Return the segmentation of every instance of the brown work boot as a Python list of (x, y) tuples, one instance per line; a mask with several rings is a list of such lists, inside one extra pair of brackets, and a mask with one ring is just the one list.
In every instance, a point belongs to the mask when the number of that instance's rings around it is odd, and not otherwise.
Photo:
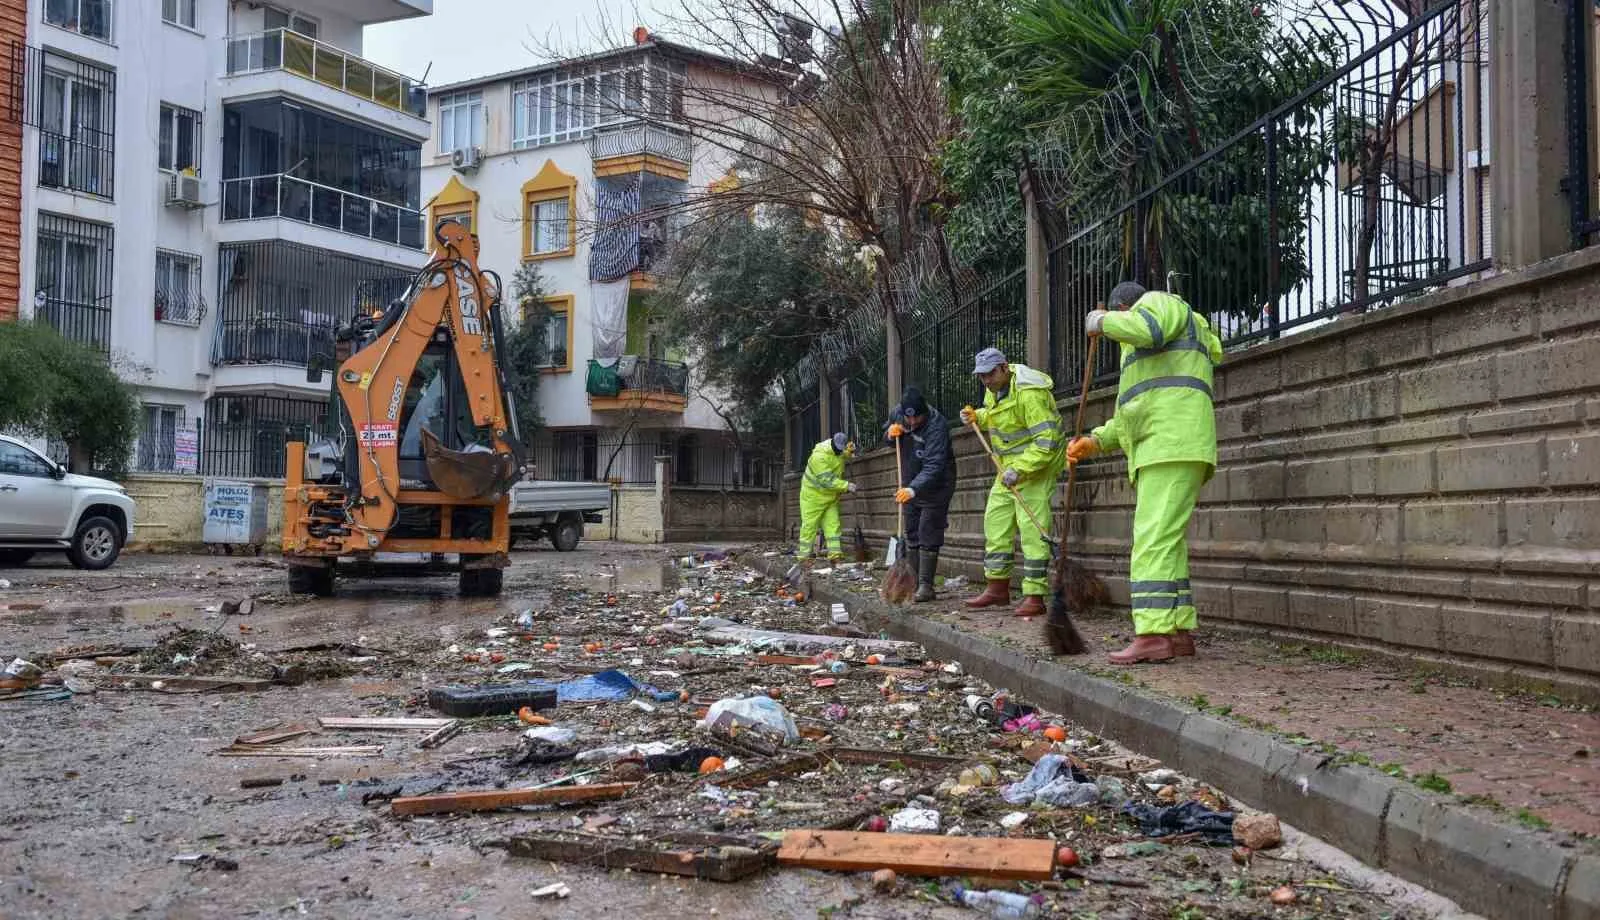
[(1196, 647), (1191, 630), (1177, 630), (1172, 637), (1173, 654), (1178, 657), (1192, 657), (1196, 655)]
[(1020, 617), (1032, 617), (1044, 615), (1046, 610), (1042, 597), (1038, 595), (1025, 595), (1023, 602), (1015, 609), (1014, 614)]
[(982, 593), (965, 601), (964, 606), (970, 609), (978, 609), (996, 606), (1003, 606), (1010, 603), (1010, 581), (1007, 577), (1002, 579), (988, 579), (986, 588)]
[(1121, 651), (1109, 654), (1108, 659), (1112, 664), (1128, 665), (1146, 662), (1155, 662), (1171, 660), (1174, 656), (1173, 640), (1170, 635), (1156, 634), (1138, 635), (1131, 644)]

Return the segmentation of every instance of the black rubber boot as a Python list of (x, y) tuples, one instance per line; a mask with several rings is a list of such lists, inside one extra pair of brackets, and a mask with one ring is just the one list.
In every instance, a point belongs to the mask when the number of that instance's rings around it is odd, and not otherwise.
[(919, 572), (919, 549), (915, 547), (903, 547), (905, 551), (905, 556), (910, 566), (912, 573)]
[(918, 572), (918, 587), (913, 599), (915, 603), (928, 602), (936, 599), (934, 586), (939, 554), (939, 550), (922, 550), (919, 561)]

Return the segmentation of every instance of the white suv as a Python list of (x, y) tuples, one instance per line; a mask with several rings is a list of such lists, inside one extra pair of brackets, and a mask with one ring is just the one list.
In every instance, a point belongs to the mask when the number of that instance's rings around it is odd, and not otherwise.
[(135, 505), (122, 486), (108, 480), (71, 473), (18, 440), (0, 434), (0, 566), (22, 565), (37, 552), (65, 550), (70, 561), (78, 568), (96, 570), (107, 568), (117, 559), (133, 528)]

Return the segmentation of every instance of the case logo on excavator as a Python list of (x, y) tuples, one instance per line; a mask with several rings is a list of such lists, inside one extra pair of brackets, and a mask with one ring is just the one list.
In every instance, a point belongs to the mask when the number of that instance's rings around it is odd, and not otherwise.
[(480, 314), (476, 286), (470, 272), (463, 267), (458, 266), (454, 273), (457, 291), (461, 329), (464, 334), (483, 336), (482, 318)]
[(396, 379), (390, 401), (388, 405), (386, 414), (388, 419), (392, 421), (396, 420), (400, 411), (406, 383), (401, 379)]

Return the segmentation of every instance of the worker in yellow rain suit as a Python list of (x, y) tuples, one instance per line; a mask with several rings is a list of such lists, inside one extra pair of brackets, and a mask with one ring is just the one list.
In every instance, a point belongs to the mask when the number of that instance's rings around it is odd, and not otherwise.
[[(964, 603), (974, 609), (1009, 604), (1013, 561), (1013, 537), (1020, 532), (1023, 557), (1022, 602), (1014, 612), (1021, 617), (1043, 615), (1051, 555), (1047, 536), (1033, 522), (1048, 528), (1052, 522), (1051, 499), (1064, 464), (1062, 421), (1055, 402), (1051, 377), (1022, 364), (1009, 364), (1000, 349), (988, 348), (976, 354), (974, 371), (986, 389), (983, 408), (964, 407), (960, 415), (964, 423), (981, 428), (1002, 465), (988, 495), (984, 518), (985, 541), (984, 572), (987, 583), (984, 592)], [(1033, 517), (1031, 521), (1010, 490), (1014, 489)]]
[(854, 455), (855, 445), (842, 433), (835, 433), (830, 440), (819, 442), (811, 453), (800, 486), (800, 523), (797, 561), (804, 562), (811, 558), (819, 524), (826, 540), (828, 559), (837, 561), (843, 559), (839, 502), (842, 493), (857, 491), (857, 487), (843, 478), (844, 463)]
[(1213, 366), (1222, 360), (1221, 342), (1206, 320), (1175, 295), (1148, 291), (1136, 283), (1125, 282), (1114, 287), (1105, 309), (1089, 313), (1086, 324), (1089, 335), (1103, 335), (1121, 344), (1120, 381), (1113, 417), (1086, 437), (1074, 438), (1067, 448), (1070, 463), (1119, 448), (1127, 455), (1129, 475), (1136, 491), (1129, 586), (1136, 639), (1124, 650), (1109, 655), (1114, 664), (1130, 664), (1195, 655), (1192, 633), (1197, 619), (1189, 577), (1186, 532), (1201, 489), (1214, 473), (1217, 459), (1216, 430), (1212, 398)]

